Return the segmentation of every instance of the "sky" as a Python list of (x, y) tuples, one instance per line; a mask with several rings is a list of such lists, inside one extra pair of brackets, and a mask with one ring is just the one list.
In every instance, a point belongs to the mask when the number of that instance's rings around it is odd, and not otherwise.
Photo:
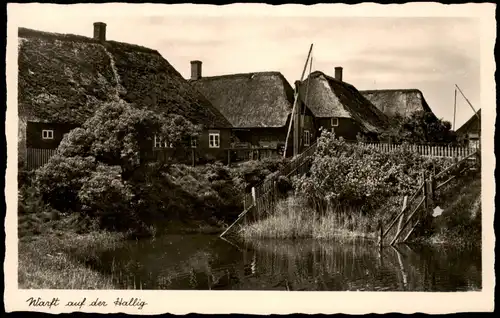
[[(141, 45), (157, 50), (187, 79), (190, 75), (190, 60), (199, 60), (203, 61), (203, 76), (264, 71), (280, 71), (292, 85), (300, 78), (310, 45), (314, 44), (312, 71), (318, 70), (333, 76), (335, 66), (343, 66), (343, 79), (360, 90), (377, 89), (420, 89), (434, 113), (440, 118), (453, 122), (455, 83), (459, 86), (477, 111), (480, 107), (480, 26), (478, 18), (440, 17), (353, 17), (331, 16), (275, 16), (268, 14), (243, 16), (231, 14), (207, 15), (166, 15), (160, 10), (137, 11), (124, 17), (106, 14), (96, 5), (84, 13), (75, 6), (52, 6), (49, 14), (24, 14), (17, 17), (20, 26), (51, 32), (77, 34), (91, 37), (93, 33), (93, 23), (98, 21), (107, 23), (107, 39)], [(458, 91), (455, 129), (459, 127), (473, 115), (472, 109)]]

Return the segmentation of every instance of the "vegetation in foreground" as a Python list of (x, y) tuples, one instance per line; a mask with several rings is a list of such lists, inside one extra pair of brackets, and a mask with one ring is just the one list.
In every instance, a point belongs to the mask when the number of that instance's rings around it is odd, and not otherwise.
[[(165, 199), (169, 207), (152, 211), (136, 211), (141, 220), (150, 221), (143, 232), (132, 222), (118, 229), (103, 226), (128, 211), (117, 210), (112, 213), (100, 214), (104, 211), (110, 211), (106, 204), (110, 201), (94, 202), (95, 206), (101, 207), (94, 211), (65, 209), (61, 211), (43, 200), (39, 189), (33, 181), (37, 173), (21, 173), (20, 182), (18, 218), (19, 252), (19, 264), (18, 268), (20, 288), (89, 288), (102, 289), (113, 288), (111, 278), (93, 269), (90, 264), (98, 263), (98, 255), (128, 239), (134, 239), (144, 235), (153, 236), (165, 233), (220, 233), (224, 225), (223, 220), (240, 211), (239, 194), (247, 184), (255, 184), (277, 169), (281, 163), (282, 159), (259, 162), (248, 162), (233, 168), (229, 168), (219, 164), (194, 167), (172, 164), (166, 172), (158, 177), (156, 186), (150, 185), (152, 204)], [(54, 183), (55, 189), (66, 180), (62, 179)], [(163, 183), (170, 185), (169, 191), (160, 187)], [(155, 216), (157, 220), (145, 218)], [(47, 194), (52, 189), (47, 187)]]
[[(327, 239), (342, 236), (347, 237), (351, 236), (376, 237), (379, 223), (384, 223), (401, 208), (404, 196), (411, 196), (422, 181), (421, 174), (438, 173), (453, 163), (452, 159), (440, 158), (427, 158), (403, 148), (391, 153), (385, 153), (377, 149), (370, 149), (347, 143), (328, 132), (324, 132), (318, 141), (318, 149), (314, 156), (311, 170), (309, 174), (293, 180), (295, 194), (293, 198), (279, 204), (272, 216), (241, 228), (240, 235), (246, 238), (320, 238)], [(442, 219), (433, 228), (418, 232), (416, 236), (425, 236), (432, 239), (455, 240), (457, 236), (473, 237), (480, 236), (480, 210), (476, 201), (480, 199), (480, 177), (471, 175), (469, 179), (460, 179), (451, 183), (441, 191), (438, 200), (445, 209)], [(462, 193), (459, 197), (448, 195), (451, 193)]]
[(482, 230), (481, 205), (481, 175), (479, 171), (478, 173), (469, 175), (451, 185), (439, 194), (437, 198), (443, 211), (441, 216), (433, 218), (428, 229), (422, 229), (416, 233), (414, 242), (430, 244), (450, 244), (466, 246), (481, 246), (482, 241), (481, 228)]
[(365, 238), (374, 239), (377, 235), (377, 220), (382, 218), (389, 210), (393, 210), (398, 207), (397, 197), (393, 197), (389, 199), (387, 205), (374, 212), (369, 215), (345, 206), (343, 207), (328, 208), (327, 210), (320, 212), (311, 207), (303, 197), (293, 196), (278, 203), (276, 210), (270, 217), (248, 225), (242, 226), (239, 233), (244, 239), (261, 239), (265, 238), (282, 239), (288, 239), (311, 238), (323, 240), (334, 239), (337, 241), (348, 240), (354, 238)]
[(96, 232), (81, 234), (64, 232), (64, 233), (47, 232), (37, 236), (25, 237), (19, 241), (18, 283), (20, 289), (110, 289), (114, 288), (111, 278), (85, 265), (92, 262), (93, 258), (97, 258), (101, 251), (114, 248), (123, 240), (123, 236), (116, 233), (104, 232)]

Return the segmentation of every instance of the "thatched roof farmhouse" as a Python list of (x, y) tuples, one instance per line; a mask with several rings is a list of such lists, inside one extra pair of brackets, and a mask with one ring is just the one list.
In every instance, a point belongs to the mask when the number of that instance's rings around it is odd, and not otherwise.
[(261, 128), (282, 127), (286, 125), (288, 118), (292, 111), (294, 95), (293, 89), (281, 73), (277, 72), (258, 72), (254, 73), (235, 74), (209, 77), (202, 77), (191, 80), (192, 85), (204, 95), (230, 122), (236, 128)]
[(471, 118), (464, 123), (461, 127), (456, 130), (457, 135), (466, 137), (472, 144), (476, 145), (479, 143), (481, 132), (481, 109), (478, 109), (477, 114), (473, 114)]
[(335, 72), (336, 76), (332, 77), (320, 71), (312, 72), (309, 77), (300, 83), (300, 92), (301, 100), (312, 112), (315, 118), (317, 118), (323, 128), (334, 129), (335, 133), (348, 139), (354, 139), (358, 132), (368, 133), (374, 135), (382, 132), (387, 126), (387, 117), (369, 101), (352, 85), (342, 80), (342, 68), (336, 68)]
[(404, 117), (408, 117), (418, 111), (432, 112), (424, 97), (423, 93), (417, 89), (385, 89), (381, 90), (366, 90), (360, 91), (362, 95), (380, 110), (388, 116), (394, 116), (395, 114), (399, 114)]
[(471, 133), (478, 133), (481, 129), (481, 125), (480, 121), (481, 117), (481, 110), (480, 108), (477, 112), (477, 117), (476, 114), (473, 114), (470, 119), (465, 122), (461, 127), (456, 130), (456, 132), (460, 134)]
[[(257, 72), (205, 77), (201, 75), (201, 61), (191, 61), (191, 84), (200, 92), (229, 120), (233, 127), (232, 131), (235, 138), (234, 147), (244, 147), (273, 149), (279, 152), (283, 151), (291, 118), (294, 100), (294, 90), (285, 78), (280, 72)], [(289, 140), (289, 146), (292, 146), (291, 136)], [(291, 152), (291, 147), (286, 150)]]
[[(20, 122), (19, 132), (20, 154), (22, 158), (26, 136), (26, 127), (28, 122), (43, 123), (61, 123), (78, 125), (84, 122), (100, 104), (114, 100), (122, 100), (133, 104), (137, 107), (182, 115), (196, 124), (201, 124), (206, 128), (228, 129), (232, 126), (223, 115), (201, 94), (188, 83), (170, 63), (155, 50), (135, 45), (106, 40), (106, 24), (98, 22), (94, 24), (94, 38), (75, 35), (50, 33), (22, 28), (18, 30), (18, 109)], [(38, 143), (37, 148), (45, 148), (44, 143)], [(52, 133), (62, 139), (62, 134)]]

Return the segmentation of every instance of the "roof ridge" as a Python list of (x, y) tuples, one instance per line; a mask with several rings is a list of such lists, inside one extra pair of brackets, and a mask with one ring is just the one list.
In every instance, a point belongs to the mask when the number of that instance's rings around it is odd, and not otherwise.
[[(348, 82), (341, 80), (336, 79), (336, 78), (329, 75), (319, 70), (315, 70), (317, 71), (313, 71), (310, 75), (312, 77), (324, 76), (325, 78), (325, 79), (333, 81), (338, 84), (354, 87), (354, 88), (356, 87), (352, 84)], [(307, 80), (307, 78), (303, 80), (303, 82)]]
[(422, 93), (422, 91), (420, 89), (416, 88), (402, 88), (400, 89), (374, 89), (364, 90), (360, 90), (361, 93), (382, 92), (418, 92)]
[(189, 80), (193, 82), (194, 82), (206, 79), (214, 79), (225, 78), (238, 77), (242, 77), (258, 75), (258, 76), (263, 75), (276, 75), (284, 77), (282, 73), (278, 71), (261, 71), (259, 72), (254, 72), (240, 73), (226, 74), (211, 76), (204, 76), (199, 79), (195, 80)]
[[(90, 43), (101, 44), (103, 43), (100, 40), (95, 39), (91, 37), (69, 33), (61, 33), (44, 31), (22, 27), (18, 27), (18, 37), (27, 37), (50, 38), (57, 39), (63, 41), (74, 41)], [(157, 50), (153, 49), (143, 46), (135, 44), (128, 43), (111, 40), (106, 40), (104, 43), (114, 44), (123, 46), (135, 49), (141, 51), (160, 54)]]

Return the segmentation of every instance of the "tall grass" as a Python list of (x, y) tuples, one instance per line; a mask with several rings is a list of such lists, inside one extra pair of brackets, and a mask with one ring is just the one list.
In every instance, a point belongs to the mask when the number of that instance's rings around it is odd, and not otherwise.
[(66, 233), (57, 235), (48, 233), (30, 238), (25, 238), (19, 241), (18, 283), (20, 289), (110, 289), (114, 288), (111, 278), (88, 266), (99, 258), (99, 253), (107, 249), (114, 249), (124, 237), (120, 234), (105, 232), (95, 232), (86, 234)]
[(303, 238), (330, 239), (342, 237), (367, 237), (371, 238), (375, 237), (376, 231), (376, 227), (372, 217), (366, 215), (356, 210), (346, 207), (329, 207), (326, 212), (321, 214), (308, 206), (305, 200), (298, 197), (289, 197), (278, 204), (276, 210), (270, 217), (242, 227), (239, 233), (243, 238), (265, 238), (288, 239)]

